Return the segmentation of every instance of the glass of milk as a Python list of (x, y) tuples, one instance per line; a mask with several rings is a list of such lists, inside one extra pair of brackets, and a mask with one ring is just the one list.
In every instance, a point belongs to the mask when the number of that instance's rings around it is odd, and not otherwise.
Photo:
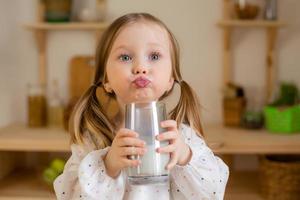
[(167, 131), (161, 127), (159, 122), (166, 120), (166, 108), (164, 103), (160, 102), (153, 101), (146, 103), (135, 103), (127, 104), (125, 108), (125, 127), (139, 133), (139, 138), (146, 142), (147, 152), (142, 156), (138, 155), (129, 157), (132, 159), (138, 159), (142, 162), (139, 166), (135, 167), (129, 167), (127, 171), (129, 183), (135, 185), (149, 184), (158, 183), (166, 183), (169, 179), (168, 171), (165, 168), (169, 161), (170, 155), (163, 153), (157, 153), (155, 149), (168, 145), (168, 141), (164, 141), (160, 142), (155, 138), (157, 135)]

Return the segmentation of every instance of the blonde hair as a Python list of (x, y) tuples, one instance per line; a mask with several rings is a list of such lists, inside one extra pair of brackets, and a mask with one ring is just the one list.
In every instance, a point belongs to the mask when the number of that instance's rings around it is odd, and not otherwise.
[[(200, 105), (196, 94), (193, 90), (182, 78), (180, 70), (179, 49), (178, 43), (174, 36), (164, 23), (155, 17), (147, 13), (129, 13), (115, 20), (104, 32), (97, 48), (96, 55), (96, 71), (92, 85), (82, 96), (77, 103), (73, 111), (69, 124), (69, 130), (71, 135), (71, 139), (73, 143), (83, 144), (83, 135), (86, 131), (95, 144), (97, 148), (102, 148), (111, 145), (118, 127), (113, 117), (109, 116), (107, 106), (98, 100), (96, 93), (98, 86), (103, 88), (103, 84), (107, 81), (106, 74), (106, 64), (113, 44), (120, 31), (128, 24), (143, 21), (149, 22), (157, 24), (166, 30), (170, 40), (171, 45), (172, 75), (176, 83), (180, 85), (181, 92), (178, 104), (170, 111), (169, 118), (177, 121), (178, 126), (182, 123), (188, 123), (197, 133), (200, 137), (203, 132), (200, 120)], [(161, 96), (159, 100), (163, 99), (171, 94), (174, 88), (174, 83), (172, 89)], [(115, 94), (108, 93), (104, 92), (109, 99), (114, 100), (116, 99)]]

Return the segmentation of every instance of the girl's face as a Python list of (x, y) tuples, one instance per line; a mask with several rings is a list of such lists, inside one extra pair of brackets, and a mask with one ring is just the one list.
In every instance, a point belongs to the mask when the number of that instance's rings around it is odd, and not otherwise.
[(171, 89), (174, 82), (172, 75), (172, 64), (170, 52), (170, 42), (166, 30), (161, 27), (160, 26), (150, 22), (138, 22), (125, 26), (120, 32), (113, 44), (109, 57), (108, 57), (106, 69), (108, 82), (104, 85), (107, 90), (112, 89), (115, 93), (117, 97), (117, 101), (122, 105), (133, 102), (146, 102), (156, 100), (156, 101), (167, 91)]

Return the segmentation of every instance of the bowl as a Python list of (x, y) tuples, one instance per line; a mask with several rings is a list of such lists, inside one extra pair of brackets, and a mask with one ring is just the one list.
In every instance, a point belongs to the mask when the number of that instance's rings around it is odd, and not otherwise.
[(239, 20), (240, 19), (254, 19), (256, 18), (258, 14), (260, 9), (259, 6), (252, 4), (248, 3), (243, 6), (239, 5), (241, 4), (235, 3), (234, 9), (236, 14)]

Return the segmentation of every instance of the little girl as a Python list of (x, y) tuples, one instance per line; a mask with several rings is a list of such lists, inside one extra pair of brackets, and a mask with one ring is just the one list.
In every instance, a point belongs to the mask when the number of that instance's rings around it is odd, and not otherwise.
[[(54, 181), (54, 188), (58, 199), (119, 200), (162, 200), (171, 199), (176, 200), (223, 199), (225, 188), (229, 175), (228, 168), (220, 158), (216, 157), (204, 142), (200, 120), (199, 105), (196, 95), (187, 83), (182, 79), (179, 67), (179, 50), (176, 40), (173, 35), (163, 22), (149, 14), (141, 13), (131, 13), (123, 16), (115, 20), (107, 29), (103, 35), (97, 50), (96, 63), (96, 71), (93, 83), (76, 105), (69, 125), (72, 141), (71, 149), (73, 153), (66, 165), (63, 173)], [(181, 95), (178, 103), (169, 115), (170, 120), (162, 121), (161, 126), (169, 131), (160, 134), (156, 139), (160, 141), (168, 141), (169, 145), (157, 149), (157, 153), (166, 153), (170, 155), (170, 161), (166, 167), (170, 174), (170, 182), (166, 184), (138, 185), (130, 185), (127, 179), (126, 172), (126, 167), (134, 167), (140, 164), (138, 160), (127, 159), (132, 155), (143, 155), (147, 150), (143, 141), (139, 139), (137, 132), (124, 128), (124, 105), (133, 102), (145, 102), (162, 100), (171, 94), (175, 83), (179, 84), (181, 89)], [(119, 111), (116, 115), (109, 114), (105, 105), (97, 99), (96, 91), (102, 87), (107, 96), (118, 103)]]

